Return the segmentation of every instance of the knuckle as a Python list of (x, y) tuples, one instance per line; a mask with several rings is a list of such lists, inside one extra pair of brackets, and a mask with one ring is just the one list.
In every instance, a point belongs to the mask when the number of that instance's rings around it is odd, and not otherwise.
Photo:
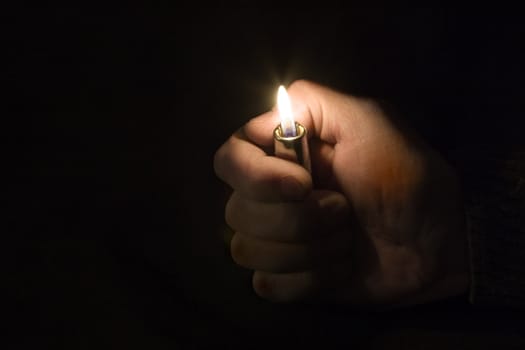
[(242, 238), (237, 232), (233, 237), (230, 244), (231, 258), (232, 256), (233, 261), (239, 265), (244, 266), (245, 264), (245, 245)]
[(257, 160), (252, 157), (249, 157), (251, 158), (246, 159), (243, 165), (244, 169), (244, 173), (245, 177), (243, 178), (245, 185), (249, 188), (256, 185), (260, 182), (261, 182), (261, 177), (262, 177), (259, 170)]
[(238, 217), (239, 213), (238, 208), (238, 201), (236, 193), (234, 192), (228, 201), (225, 208), (225, 220), (228, 226), (234, 230), (239, 230), (238, 223)]
[(215, 152), (213, 160), (213, 164), (215, 173), (219, 178), (223, 179), (224, 177), (224, 165), (226, 161), (225, 160), (228, 154), (226, 150), (227, 146), (227, 143), (225, 143)]
[(290, 85), (288, 89), (290, 90), (295, 89), (299, 90), (310, 89), (313, 87), (313, 83), (305, 79), (299, 79), (294, 81), (290, 84)]
[(368, 97), (353, 97), (358, 103), (362, 111), (368, 115), (384, 116), (388, 114), (386, 110), (387, 109), (387, 105), (375, 99)]
[(247, 161), (244, 165), (243, 175), (239, 182), (239, 188), (246, 194), (248, 198), (255, 200), (265, 200), (265, 199), (278, 197), (280, 192), (279, 182), (273, 173), (261, 171), (260, 166), (257, 162), (257, 160), (252, 158)]
[(245, 180), (254, 184), (258, 184), (263, 183), (269, 180), (272, 180), (275, 175), (273, 171), (260, 171), (264, 170), (261, 166), (261, 160), (256, 157), (249, 157), (245, 163), (247, 179)]

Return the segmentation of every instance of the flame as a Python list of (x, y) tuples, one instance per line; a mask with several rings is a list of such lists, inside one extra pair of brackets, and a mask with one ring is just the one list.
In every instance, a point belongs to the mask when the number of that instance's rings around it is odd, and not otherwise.
[(292, 112), (290, 100), (285, 87), (281, 85), (278, 90), (277, 99), (277, 106), (281, 122), (281, 129), (284, 137), (293, 137), (297, 135), (296, 130), (295, 123)]

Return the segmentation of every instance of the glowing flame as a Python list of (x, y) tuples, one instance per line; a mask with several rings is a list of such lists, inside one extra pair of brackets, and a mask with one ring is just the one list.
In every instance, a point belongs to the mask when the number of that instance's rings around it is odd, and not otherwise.
[(292, 112), (291, 105), (286, 89), (281, 85), (278, 90), (277, 101), (277, 105), (280, 117), (281, 123), (281, 129), (284, 137), (292, 137), (296, 136), (296, 130), (295, 123)]

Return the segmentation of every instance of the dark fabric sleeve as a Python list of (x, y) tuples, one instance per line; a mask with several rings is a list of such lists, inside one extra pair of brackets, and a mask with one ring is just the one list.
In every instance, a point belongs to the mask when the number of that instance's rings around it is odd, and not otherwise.
[(474, 152), (462, 152), (458, 162), (458, 166), (466, 202), (471, 268), (470, 302), (475, 305), (488, 306), (525, 306), (525, 151), (521, 147), (508, 150), (478, 149)]

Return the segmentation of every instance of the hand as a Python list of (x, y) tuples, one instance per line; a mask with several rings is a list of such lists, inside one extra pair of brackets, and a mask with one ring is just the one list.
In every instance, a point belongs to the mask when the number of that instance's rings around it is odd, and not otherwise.
[(312, 298), (334, 300), (359, 305), (402, 305), (424, 302), (466, 292), (469, 283), (464, 216), (456, 174), (440, 156), (414, 134), (400, 127), (373, 101), (345, 95), (309, 82), (297, 81), (288, 88), (295, 119), (306, 127), (311, 137), (312, 176), (297, 164), (277, 158), (265, 152), (273, 145), (272, 130), (278, 124), (277, 113), (272, 111), (251, 120), (217, 151), (214, 161), (216, 174), (234, 189), (226, 207), (226, 221), (235, 232), (231, 244), (232, 257), (237, 264), (254, 270), (253, 287), (259, 296), (275, 301), (291, 301)]

